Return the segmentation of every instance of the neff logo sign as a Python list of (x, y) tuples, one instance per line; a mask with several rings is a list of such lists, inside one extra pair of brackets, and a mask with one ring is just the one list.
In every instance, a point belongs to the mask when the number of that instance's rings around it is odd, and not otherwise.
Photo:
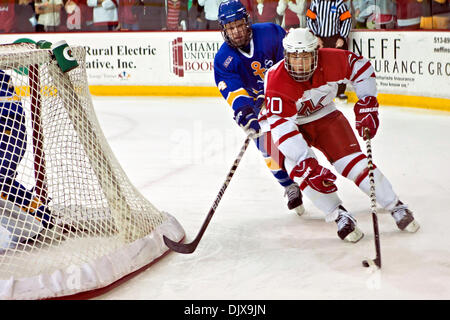
[(184, 73), (193, 72), (197, 73), (202, 72), (212, 72), (214, 67), (214, 58), (221, 44), (219, 41), (183, 41), (183, 37), (178, 37), (171, 41), (171, 50), (172, 72), (179, 77), (184, 77)]

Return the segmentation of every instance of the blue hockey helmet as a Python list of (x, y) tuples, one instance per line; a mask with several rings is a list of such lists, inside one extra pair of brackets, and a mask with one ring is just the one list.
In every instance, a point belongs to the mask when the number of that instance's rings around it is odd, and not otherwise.
[(238, 0), (225, 0), (220, 3), (218, 11), (218, 19), (221, 25), (224, 25), (231, 22), (243, 19), (248, 17), (248, 13), (244, 5)]
[[(252, 36), (251, 24), (248, 12), (244, 5), (238, 0), (225, 0), (220, 3), (218, 11), (218, 20), (224, 40), (228, 44), (233, 47), (241, 48), (247, 46)], [(242, 20), (242, 23), (237, 23), (237, 25), (233, 25), (234, 22)]]

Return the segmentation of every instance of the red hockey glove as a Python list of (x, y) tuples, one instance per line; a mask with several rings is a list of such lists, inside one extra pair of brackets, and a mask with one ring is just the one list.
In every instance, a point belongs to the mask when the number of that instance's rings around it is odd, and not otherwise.
[(332, 193), (337, 191), (337, 187), (334, 183), (336, 177), (330, 170), (320, 166), (317, 160), (313, 158), (308, 158), (299, 163), (292, 171), (290, 175), (291, 179), (298, 177), (303, 178), (303, 181), (307, 183), (310, 187), (319, 192), (324, 193)]
[(354, 109), (356, 121), (356, 128), (360, 136), (366, 139), (364, 132), (364, 128), (369, 128), (369, 137), (373, 138), (375, 135), (379, 126), (378, 111), (379, 104), (375, 96), (366, 96), (365, 98), (361, 99), (355, 104)]

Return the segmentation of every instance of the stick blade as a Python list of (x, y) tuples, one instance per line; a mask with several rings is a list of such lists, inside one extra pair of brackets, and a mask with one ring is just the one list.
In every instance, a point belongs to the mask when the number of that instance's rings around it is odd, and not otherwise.
[(179, 253), (188, 254), (192, 253), (196, 248), (196, 243), (191, 243), (187, 244), (176, 242), (170, 239), (163, 235), (163, 240), (167, 247), (172, 250)]
[(367, 268), (374, 266), (375, 266), (379, 269), (381, 269), (381, 263), (380, 259), (376, 258), (374, 259), (367, 259), (362, 261), (362, 265)]

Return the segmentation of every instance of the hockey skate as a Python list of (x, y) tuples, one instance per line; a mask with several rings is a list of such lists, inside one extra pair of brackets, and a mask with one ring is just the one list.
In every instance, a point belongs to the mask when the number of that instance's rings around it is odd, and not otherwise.
[(294, 183), (285, 188), (285, 194), (288, 198), (288, 202), (287, 207), (288, 205), (289, 210), (295, 210), (295, 211), (300, 217), (305, 211), (302, 200), (302, 195), (300, 190), (298, 184)]
[(393, 217), (399, 229), (405, 231), (413, 233), (417, 231), (420, 227), (418, 223), (414, 218), (412, 212), (408, 209), (407, 205), (404, 204), (400, 201), (398, 201), (397, 205), (392, 209), (391, 214)]
[(335, 221), (337, 223), (338, 229), (337, 233), (340, 239), (350, 242), (355, 243), (359, 241), (364, 235), (362, 231), (356, 226), (356, 221), (354, 217), (349, 213), (341, 205), (338, 209), (338, 216)]

